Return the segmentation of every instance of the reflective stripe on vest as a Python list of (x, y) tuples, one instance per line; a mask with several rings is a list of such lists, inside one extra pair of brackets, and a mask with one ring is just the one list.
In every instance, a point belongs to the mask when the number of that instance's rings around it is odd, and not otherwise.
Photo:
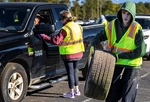
[[(119, 54), (125, 52), (132, 52), (135, 48), (136, 50), (136, 46), (134, 42), (135, 36), (137, 33), (137, 32), (141, 27), (137, 22), (133, 22), (125, 33), (122, 37), (118, 43), (116, 43), (116, 33), (114, 24), (115, 20), (114, 20), (108, 24), (109, 25), (105, 27), (106, 34), (108, 38), (108, 51), (110, 51), (116, 54)], [(132, 59), (118, 59), (118, 62), (117, 60), (116, 64), (121, 65), (136, 66), (140, 66), (142, 63), (142, 57), (138, 57), (140, 58)]]
[(68, 26), (64, 26), (70, 30), (70, 41), (68, 42), (67, 40), (65, 43), (65, 39), (60, 45), (63, 46), (70, 45), (74, 45), (74, 44), (83, 42), (83, 38), (80, 39), (76, 41), (73, 40), (73, 36), (71, 28)]
[(82, 52), (84, 52), (84, 46), (83, 41), (82, 28), (81, 26), (73, 22), (71, 22), (67, 23), (64, 27), (61, 28), (66, 31), (67, 34), (64, 40), (59, 45), (59, 50), (60, 54), (64, 55), (67, 54), (72, 54)]

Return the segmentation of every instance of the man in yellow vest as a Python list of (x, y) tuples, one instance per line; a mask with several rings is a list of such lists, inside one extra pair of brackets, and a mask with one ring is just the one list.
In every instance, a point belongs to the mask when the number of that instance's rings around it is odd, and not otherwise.
[(46, 35), (42, 34), (41, 36), (42, 36), (44, 40), (52, 44), (59, 45), (59, 52), (61, 56), (61, 57), (64, 62), (68, 76), (69, 92), (63, 94), (63, 97), (68, 98), (75, 98), (75, 95), (78, 96), (81, 94), (78, 87), (78, 83), (79, 79), (78, 78), (78, 74), (77, 69), (79, 60), (82, 58), (84, 50), (83, 37), (83, 32), (82, 27), (78, 24), (73, 21), (76, 19), (73, 15), (72, 17), (71, 13), (68, 11), (65, 10), (60, 12), (60, 19), (63, 25), (62, 29), (60, 30), (58, 34), (52, 37), (50, 37)]
[(112, 21), (107, 25), (105, 26), (104, 30), (101, 30), (101, 32), (97, 34), (93, 41), (92, 45), (95, 47), (102, 41), (108, 40), (108, 48), (107, 50), (114, 54), (116, 57), (116, 62), (114, 74), (112, 81), (112, 82), (109, 93), (106, 99), (106, 102), (118, 102), (121, 98), (122, 100), (122, 102), (135, 102), (135, 100), (138, 88), (138, 76), (139, 72), (142, 62), (142, 57), (144, 56), (145, 52), (145, 46), (142, 29), (141, 25), (135, 21), (136, 11), (136, 4), (130, 1), (126, 1), (122, 6), (118, 12), (117, 14), (117, 18)]
[(108, 22), (105, 17), (104, 15), (101, 15), (99, 20), (100, 24), (103, 24), (104, 26), (108, 24)]

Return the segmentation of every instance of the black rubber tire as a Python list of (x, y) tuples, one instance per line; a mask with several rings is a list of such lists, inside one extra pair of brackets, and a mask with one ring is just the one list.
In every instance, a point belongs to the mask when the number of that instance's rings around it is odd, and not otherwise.
[(83, 79), (86, 79), (88, 69), (91, 61), (92, 55), (94, 52), (94, 48), (95, 47), (91, 46), (89, 54), (87, 63), (85, 67), (81, 70), (82, 72)]
[(150, 60), (150, 52), (149, 55), (145, 58), (148, 60)]
[(108, 94), (112, 80), (116, 59), (111, 53), (100, 50), (95, 50), (95, 53), (94, 53), (92, 58), (91, 61), (88, 71), (88, 72), (85, 83), (84, 90), (84, 95), (91, 98), (99, 100), (105, 100)]
[[(4, 69), (1, 76), (0, 81), (0, 93), (1, 97), (4, 102), (21, 102), (24, 98), (26, 96), (28, 85), (27, 75), (25, 70), (22, 65), (15, 63), (11, 62), (7, 64)], [(13, 82), (16, 84), (13, 88), (10, 85), (13, 85)], [(14, 97), (14, 99), (10, 97), (10, 96), (14, 96)], [(17, 96), (18, 92), (20, 95)], [(16, 90), (12, 92), (11, 92), (12, 90)], [(7, 87), (11, 87), (11, 88), (9, 88)], [(15, 98), (16, 96), (18, 97), (16, 98)], [(15, 80), (13, 81), (11, 80)], [(14, 94), (11, 94), (12, 93)]]

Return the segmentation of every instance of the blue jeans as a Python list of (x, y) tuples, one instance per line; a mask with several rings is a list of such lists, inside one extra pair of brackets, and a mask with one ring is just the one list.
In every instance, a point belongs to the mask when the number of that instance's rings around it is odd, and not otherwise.
[(79, 61), (78, 60), (72, 61), (70, 61), (64, 60), (64, 62), (66, 69), (68, 77), (68, 80), (69, 88), (72, 89), (75, 87), (73, 86), (78, 86), (78, 80), (79, 82), (77, 67), (78, 69), (78, 63)]

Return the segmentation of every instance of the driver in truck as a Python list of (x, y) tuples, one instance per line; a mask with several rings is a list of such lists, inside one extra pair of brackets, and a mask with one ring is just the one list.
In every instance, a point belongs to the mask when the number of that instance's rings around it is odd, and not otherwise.
[(41, 18), (44, 18), (39, 14), (37, 14), (34, 21), (34, 25), (40, 24), (39, 23)]
[[(26, 43), (26, 44), (28, 48), (28, 54), (29, 56), (33, 56), (34, 52), (33, 50), (33, 46), (28, 43)], [(37, 25), (39, 24), (41, 18), (44, 18), (39, 14), (37, 14), (34, 20), (34, 27), (33, 28)], [(42, 35), (42, 34), (41, 33), (41, 35)]]

